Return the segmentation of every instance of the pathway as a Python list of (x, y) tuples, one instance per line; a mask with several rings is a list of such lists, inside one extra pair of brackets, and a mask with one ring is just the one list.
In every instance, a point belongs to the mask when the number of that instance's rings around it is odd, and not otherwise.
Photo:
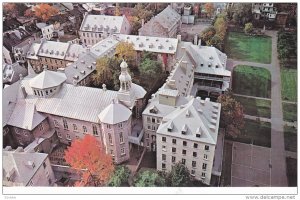
[(286, 155), (284, 146), (283, 123), (284, 125), (283, 118), (282, 106), (281, 91), (281, 84), (280, 67), (278, 58), (277, 47), (277, 31), (265, 31), (266, 35), (272, 36), (272, 59), (271, 64), (264, 64), (252, 62), (245, 61), (241, 61), (229, 59), (228, 62), (228, 69), (232, 71), (234, 67), (238, 65), (247, 65), (251, 66), (264, 68), (269, 70), (271, 74), (271, 101), (272, 99), (271, 108), (271, 162), (272, 166), (271, 173), (271, 186), (279, 187), (282, 186), (287, 186), (286, 165)]
[[(244, 118), (253, 120), (257, 120), (258, 119), (263, 122), (267, 122), (271, 123), (271, 119), (262, 117), (248, 115), (244, 114)], [(297, 127), (297, 122), (290, 122), (282, 121), (282, 125), (284, 126), (285, 125), (293, 127)]]

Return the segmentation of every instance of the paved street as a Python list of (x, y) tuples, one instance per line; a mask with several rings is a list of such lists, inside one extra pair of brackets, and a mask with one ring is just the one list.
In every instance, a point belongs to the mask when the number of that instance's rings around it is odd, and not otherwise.
[(281, 84), (280, 67), (278, 58), (277, 47), (277, 31), (266, 31), (266, 35), (271, 36), (272, 38), (272, 60), (270, 64), (264, 64), (252, 62), (242, 61), (235, 60), (229, 59), (227, 68), (232, 71), (235, 66), (240, 65), (247, 65), (257, 67), (261, 67), (269, 70), (271, 74), (271, 101), (272, 99), (271, 108), (271, 163), (272, 167), (271, 172), (271, 186), (278, 187), (283, 186), (287, 186), (286, 165), (286, 156), (284, 144), (283, 125), (282, 101), (281, 96)]

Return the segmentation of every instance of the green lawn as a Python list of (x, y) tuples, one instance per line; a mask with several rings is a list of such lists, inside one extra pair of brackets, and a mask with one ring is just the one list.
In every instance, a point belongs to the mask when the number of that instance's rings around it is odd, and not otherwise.
[(283, 108), (283, 120), (285, 121), (292, 122), (297, 121), (297, 104), (285, 103), (282, 104)]
[(293, 152), (297, 152), (297, 129), (293, 127), (289, 126), (284, 126), (284, 136), (285, 146), (285, 150), (291, 151)]
[(264, 100), (252, 98), (236, 96), (234, 98), (241, 103), (244, 109), (244, 114), (260, 117), (271, 118), (271, 101), (269, 100)]
[(297, 102), (297, 70), (295, 69), (282, 68), (281, 71), (281, 75), (282, 93), (282, 99), (285, 100), (290, 101)]
[(232, 59), (247, 61), (263, 63), (269, 64), (271, 62), (272, 44), (271, 37), (263, 36), (250, 36), (246, 35), (243, 33), (233, 32), (229, 32), (225, 44), (225, 52), (229, 58), (234, 58)]
[(297, 159), (290, 158), (286, 158), (286, 162), (287, 170), (286, 169), (288, 180), (288, 186), (293, 187), (297, 187)]
[(270, 98), (271, 94), (271, 75), (269, 71), (267, 69), (249, 66), (241, 65), (239, 65), (234, 68), (232, 78), (232, 88), (234, 93), (252, 96)]
[(271, 148), (271, 124), (267, 122), (263, 122), (246, 119), (245, 120), (245, 126), (241, 134), (241, 135), (236, 138), (232, 138), (228, 136), (225, 138), (235, 141), (249, 144), (253, 143), (255, 145), (267, 147)]

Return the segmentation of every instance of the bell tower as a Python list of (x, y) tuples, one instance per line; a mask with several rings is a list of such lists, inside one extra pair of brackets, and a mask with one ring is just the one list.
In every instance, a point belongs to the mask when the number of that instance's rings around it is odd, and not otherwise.
[(121, 73), (119, 77), (120, 83), (120, 88), (118, 92), (118, 100), (124, 104), (129, 108), (131, 109), (134, 105), (134, 100), (135, 102), (134, 95), (132, 88), (132, 80), (130, 75), (128, 72), (128, 66), (124, 59), (120, 65), (121, 69)]

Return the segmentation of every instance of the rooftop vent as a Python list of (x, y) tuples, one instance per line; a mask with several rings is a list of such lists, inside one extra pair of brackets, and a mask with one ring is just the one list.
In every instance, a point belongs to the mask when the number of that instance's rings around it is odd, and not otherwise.
[(182, 134), (186, 135), (187, 131), (188, 128), (186, 124), (184, 124), (181, 131)]
[(93, 65), (97, 65), (96, 64), (95, 60), (94, 62), (92, 62)]
[(35, 163), (32, 161), (28, 161), (24, 164), (28, 167), (34, 169), (35, 167)]
[(77, 69), (77, 65), (72, 66), (76, 69)]
[(73, 78), (75, 79), (79, 79), (79, 76), (78, 75), (74, 75)]
[(82, 74), (85, 75), (85, 70), (83, 70), (79, 72)]
[(93, 69), (92, 65), (86, 67), (91, 70)]
[(186, 117), (190, 117), (190, 113), (191, 114), (189, 110), (187, 110), (186, 113)]
[(84, 64), (86, 62), (84, 60), (80, 60), (82, 61), (80, 62)]

